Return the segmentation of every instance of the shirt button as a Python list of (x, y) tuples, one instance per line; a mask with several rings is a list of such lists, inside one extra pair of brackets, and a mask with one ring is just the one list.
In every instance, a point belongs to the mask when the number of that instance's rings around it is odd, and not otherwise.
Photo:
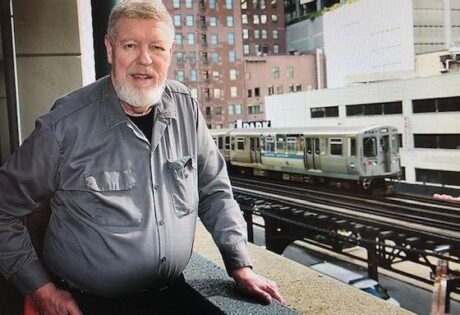
[(162, 258), (161, 256), (161, 261), (162, 263), (166, 261), (166, 257), (164, 255)]
[(164, 224), (164, 222), (165, 221), (161, 220), (158, 222), (160, 226), (163, 226)]
[(155, 184), (154, 187), (155, 190), (158, 190), (159, 189), (159, 185)]

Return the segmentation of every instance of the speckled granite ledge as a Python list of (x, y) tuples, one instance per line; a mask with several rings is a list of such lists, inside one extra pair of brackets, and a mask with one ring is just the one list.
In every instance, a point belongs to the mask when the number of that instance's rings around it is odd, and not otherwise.
[(196, 292), (194, 299), (195, 308), (202, 314), (218, 314), (241, 315), (255, 314), (264, 315), (292, 315), (298, 313), (276, 302), (269, 305), (264, 305), (255, 299), (244, 296), (235, 290), (233, 280), (227, 275), (226, 271), (219, 267), (215, 264), (199, 255), (194, 253), (189, 264), (184, 272), (187, 284)]
[[(301, 314), (351, 314), (355, 315), (364, 314), (382, 315), (405, 314), (414, 314), (404, 309), (397, 307), (329, 277), (323, 275), (309, 268), (249, 243), (249, 249), (254, 266), (254, 270), (259, 274), (275, 281), (278, 285), (283, 295), (291, 309), (283, 308), (279, 305), (275, 304), (267, 306), (257, 305), (256, 301), (248, 299), (234, 292), (232, 283), (223, 269), (219, 270), (222, 277), (214, 278), (213, 274), (199, 274), (204, 271), (196, 270), (194, 264), (203, 258), (193, 258), (190, 265), (185, 273), (188, 281), (218, 309), (222, 306), (222, 313), (227, 314), (291, 314), (295, 311)], [(212, 238), (202, 225), (198, 223), (195, 241), (194, 252), (208, 260), (204, 264), (213, 263), (224, 269), (224, 265), (217, 248), (214, 244)], [(210, 272), (215, 272), (214, 268), (203, 267)], [(234, 303), (230, 302), (234, 298), (239, 300)], [(291, 313), (282, 313), (278, 311), (285, 311)], [(262, 306), (263, 312), (258, 312)]]

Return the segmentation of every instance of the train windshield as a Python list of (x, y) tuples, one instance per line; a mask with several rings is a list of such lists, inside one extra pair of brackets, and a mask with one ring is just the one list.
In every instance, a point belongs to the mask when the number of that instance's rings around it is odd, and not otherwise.
[(363, 140), (363, 151), (364, 157), (376, 157), (377, 155), (377, 142), (375, 137), (364, 137)]

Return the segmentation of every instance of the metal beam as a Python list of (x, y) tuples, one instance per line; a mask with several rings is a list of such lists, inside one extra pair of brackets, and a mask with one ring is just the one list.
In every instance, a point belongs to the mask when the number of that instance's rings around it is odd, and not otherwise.
[(9, 133), (10, 151), (12, 152), (18, 148), (20, 141), (19, 121), (18, 110), (16, 75), (16, 62), (14, 40), (12, 5), (11, 0), (1, 0), (1, 8), (0, 13), (1, 27), (4, 70), (7, 106), (8, 122)]

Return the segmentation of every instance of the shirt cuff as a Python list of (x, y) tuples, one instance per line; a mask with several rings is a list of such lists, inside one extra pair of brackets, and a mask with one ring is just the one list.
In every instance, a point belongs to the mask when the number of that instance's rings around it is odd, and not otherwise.
[(33, 292), (40, 287), (49, 282), (52, 282), (49, 276), (42, 265), (39, 260), (35, 260), (30, 263), (21, 267), (18, 271), (12, 274), (7, 280), (14, 285), (21, 293), (25, 295)]
[(245, 267), (250, 267), (252, 270), (252, 263), (248, 251), (246, 242), (240, 242), (228, 248), (223, 248), (220, 250), (222, 255), (226, 270), (229, 276), (231, 276), (233, 271), (240, 268)]

